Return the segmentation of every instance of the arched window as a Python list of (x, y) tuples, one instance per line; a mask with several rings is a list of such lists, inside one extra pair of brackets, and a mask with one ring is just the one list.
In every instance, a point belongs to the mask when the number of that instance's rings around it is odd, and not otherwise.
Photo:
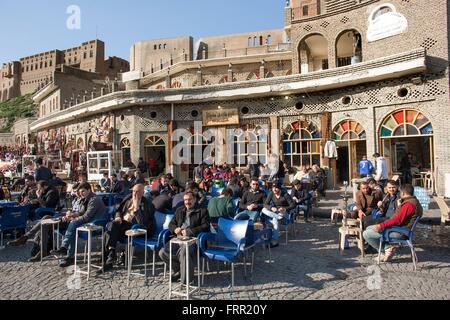
[(409, 109), (402, 109), (388, 115), (384, 120), (379, 130), (380, 143), (382, 155), (387, 158), (390, 163), (389, 168), (394, 172), (398, 170), (402, 170), (402, 160), (409, 155), (407, 153), (412, 153), (414, 163), (418, 164), (422, 171), (429, 171), (433, 172), (434, 168), (434, 156), (435, 152), (433, 140), (434, 140), (433, 126), (430, 120), (423, 114), (417, 110)]
[(387, 13), (395, 11), (389, 6), (381, 6), (377, 11), (373, 13), (372, 18), (372, 20), (374, 20), (383, 15)]
[(429, 136), (433, 134), (433, 127), (431, 123), (428, 118), (421, 113), (415, 110), (409, 110), (405, 109), (394, 113), (387, 117), (382, 125), (380, 134), (381, 138), (403, 137), (410, 136)]
[(272, 44), (272, 39), (271, 35), (268, 35), (267, 40), (267, 44), (270, 45)]
[(252, 42), (253, 44), (252, 39), (250, 36), (248, 39), (248, 47), (252, 47)]
[(359, 32), (355, 30), (344, 31), (337, 39), (336, 44), (336, 49), (337, 67), (340, 67), (354, 64), (362, 62), (362, 40), (361, 36)]
[(317, 71), (328, 69), (328, 45), (327, 41), (323, 35), (317, 34), (313, 34), (306, 37), (301, 41), (298, 49), (299, 53), (300, 63), (300, 70), (302, 74)]
[(259, 45), (262, 46), (264, 45), (264, 41), (263, 36), (260, 36), (259, 41)]
[(130, 160), (131, 162), (131, 146), (130, 142), (128, 138), (123, 138), (120, 144), (120, 148), (122, 152), (122, 166), (125, 167)]
[(234, 164), (241, 167), (243, 166), (247, 166), (249, 158), (250, 156), (256, 162), (265, 163), (267, 162), (268, 152), (268, 144), (267, 131), (262, 128), (263, 127), (258, 126), (253, 129), (248, 129), (245, 131), (238, 129), (235, 131), (234, 142), (234, 152), (233, 156)]
[(297, 121), (292, 123), (284, 130), (283, 141), (283, 145), (284, 161), (293, 167), (299, 167), (303, 165), (307, 165), (320, 164), (321, 158), (320, 144), (321, 140), (320, 134), (315, 126), (305, 121)]
[(255, 36), (253, 40), (253, 45), (255, 48), (258, 44), (258, 40), (256, 36)]
[(365, 140), (366, 138), (366, 132), (362, 125), (359, 123), (355, 121), (351, 120), (347, 120), (342, 122), (336, 127), (334, 131), (334, 135), (335, 141), (361, 140)]

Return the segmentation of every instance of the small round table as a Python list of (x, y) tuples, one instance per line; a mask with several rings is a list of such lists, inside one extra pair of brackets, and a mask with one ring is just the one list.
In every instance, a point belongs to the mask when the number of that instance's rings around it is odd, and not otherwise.
[[(103, 252), (104, 248), (104, 227), (90, 224), (87, 225), (77, 228), (76, 232), (75, 245), (75, 258), (74, 262), (75, 276), (77, 272), (81, 274), (87, 274), (87, 280), (89, 280), (91, 271), (91, 267), (104, 271), (104, 256)], [(87, 245), (87, 255), (88, 260), (87, 265), (87, 271), (77, 270), (77, 263), (78, 241), (78, 237), (80, 232), (85, 232), (88, 234)], [(101, 238), (102, 248), (101, 246), (102, 265), (100, 266), (95, 265), (91, 264), (91, 257), (92, 249), (91, 251), (92, 243), (92, 237), (95, 232), (101, 232)], [(86, 248), (85, 253), (86, 255)]]
[[(42, 220), (40, 225), (41, 229), (40, 228), (41, 236), (40, 246), (41, 256), (41, 264), (44, 260), (43, 253), (44, 248), (43, 247), (43, 243), (42, 239), (43, 229), (44, 226), (52, 226), (52, 228), (53, 249), (59, 248), (59, 228), (61, 220), (60, 218), (54, 218), (50, 219)], [(55, 228), (57, 225), (57, 233), (58, 235), (55, 242)]]
[[(185, 300), (189, 300), (191, 294), (199, 290), (201, 286), (200, 263), (200, 251), (197, 238), (182, 237), (178, 238), (175, 238), (170, 241), (169, 246), (169, 300), (173, 295), (171, 294), (187, 298)], [(173, 291), (172, 284), (172, 244), (176, 244), (180, 246), (180, 249), (185, 249), (186, 251), (185, 258), (186, 256), (186, 285), (186, 292), (176, 291), (182, 289), (183, 283), (177, 288)], [(189, 247), (197, 244), (197, 255), (198, 277), (198, 286), (190, 286), (189, 267)], [(192, 288), (194, 290), (189, 290)]]
[(145, 236), (145, 243), (147, 243), (147, 231), (143, 229), (136, 229), (132, 230), (129, 230), (124, 233), (127, 237), (127, 272), (127, 286), (129, 286), (130, 278), (131, 274), (139, 276), (144, 276), (147, 278), (147, 246), (145, 246), (144, 270), (144, 275), (140, 273), (132, 273), (133, 255), (134, 251), (133, 240), (136, 236), (137, 237)]

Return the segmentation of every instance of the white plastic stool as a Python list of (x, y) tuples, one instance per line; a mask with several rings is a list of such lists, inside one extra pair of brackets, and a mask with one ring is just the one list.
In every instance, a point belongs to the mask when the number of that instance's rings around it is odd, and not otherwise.
[[(87, 280), (89, 280), (91, 271), (91, 267), (104, 271), (104, 256), (103, 252), (104, 248), (104, 228), (101, 226), (91, 225), (90, 224), (77, 228), (76, 232), (75, 247), (75, 256), (74, 265), (75, 273), (86, 274), (87, 276)], [(87, 247), (87, 271), (82, 271), (77, 269), (77, 264), (78, 242), (78, 238), (79, 232), (85, 232), (88, 234)], [(102, 265), (100, 266), (93, 265), (91, 262), (92, 244), (92, 239), (93, 233), (101, 230), (101, 236), (102, 248), (101, 246)]]

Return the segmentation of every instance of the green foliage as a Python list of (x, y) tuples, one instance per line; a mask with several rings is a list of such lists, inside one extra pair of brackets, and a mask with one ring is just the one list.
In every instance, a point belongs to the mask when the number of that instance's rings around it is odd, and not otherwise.
[(22, 118), (26, 118), (35, 116), (37, 112), (37, 107), (31, 98), (31, 95), (26, 95), (4, 102), (0, 103), (0, 120), (5, 120), (0, 128), (0, 133), (6, 133), (10, 132), (13, 125), (15, 121)]

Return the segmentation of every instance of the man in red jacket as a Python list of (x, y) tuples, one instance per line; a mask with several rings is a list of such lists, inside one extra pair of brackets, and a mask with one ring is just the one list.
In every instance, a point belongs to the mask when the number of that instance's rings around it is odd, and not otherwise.
[[(363, 234), (364, 239), (374, 248), (378, 251), (380, 243), (381, 234), (384, 229), (394, 226), (397, 226), (407, 228), (411, 228), (416, 218), (423, 215), (423, 209), (418, 201), (414, 196), (414, 186), (407, 184), (401, 186), (400, 193), (401, 199), (399, 199), (396, 214), (388, 220), (380, 224), (372, 226), (369, 226)], [(394, 247), (385, 245), (384, 250), (384, 256), (382, 260), (384, 262), (389, 261), (392, 256), (394, 251)], [(402, 238), (401, 234), (393, 232), (389, 234), (391, 238)]]

